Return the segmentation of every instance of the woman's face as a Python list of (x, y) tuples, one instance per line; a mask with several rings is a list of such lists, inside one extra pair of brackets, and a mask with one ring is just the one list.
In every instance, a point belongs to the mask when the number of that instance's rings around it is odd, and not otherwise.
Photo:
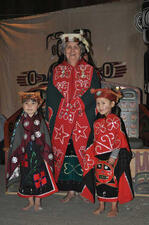
[(79, 47), (77, 42), (67, 42), (65, 50), (65, 54), (68, 62), (70, 65), (75, 66), (79, 60), (80, 58), (81, 52), (80, 47)]

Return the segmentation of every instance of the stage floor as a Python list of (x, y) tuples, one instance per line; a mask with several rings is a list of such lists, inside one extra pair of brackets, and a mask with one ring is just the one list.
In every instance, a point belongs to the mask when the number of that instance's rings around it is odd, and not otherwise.
[(68, 203), (61, 203), (60, 200), (63, 197), (64, 193), (55, 194), (49, 197), (45, 198), (42, 202), (43, 210), (36, 213), (32, 210), (25, 212), (21, 210), (27, 203), (26, 199), (22, 199), (16, 195), (6, 195), (4, 185), (4, 165), (0, 165), (0, 178), (1, 176), (0, 184), (0, 225), (62, 225), (122, 225), (149, 225), (149, 197), (141, 197), (137, 196), (134, 200), (128, 203), (119, 206), (119, 215), (115, 218), (107, 218), (106, 216), (109, 209), (109, 202), (106, 206), (106, 209), (104, 213), (98, 216), (93, 215), (93, 211), (98, 205), (98, 200), (95, 204), (91, 204), (86, 203), (77, 197)]

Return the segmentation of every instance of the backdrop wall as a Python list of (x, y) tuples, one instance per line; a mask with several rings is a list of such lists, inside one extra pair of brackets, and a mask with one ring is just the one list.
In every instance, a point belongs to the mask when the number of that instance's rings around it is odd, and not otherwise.
[[(119, 82), (124, 85), (129, 85), (137, 87), (143, 90), (144, 82), (144, 64), (143, 59), (146, 48), (142, 39), (142, 34), (137, 31), (134, 24), (134, 18), (138, 11), (140, 11), (142, 2), (141, 0), (131, 1), (110, 3), (80, 8), (70, 9), (28, 17), (0, 21), (0, 112), (4, 114), (7, 117), (11, 116), (21, 106), (17, 92), (21, 90), (27, 90), (40, 84), (40, 79), (38, 79), (35, 85), (29, 85), (26, 80), (26, 75), (21, 73), (24, 72), (33, 70), (40, 74), (47, 74), (50, 64), (57, 60), (57, 58), (52, 56), (50, 46), (48, 51), (46, 48), (46, 38), (48, 34), (59, 31), (70, 32), (75, 29), (86, 28), (90, 30), (92, 34), (92, 39), (95, 63), (100, 66), (105, 62), (120, 61), (125, 62), (127, 66), (127, 72), (123, 77), (114, 79), (108, 79), (108, 81)], [(28, 86), (21, 86), (16, 80), (18, 76), (23, 78)]]

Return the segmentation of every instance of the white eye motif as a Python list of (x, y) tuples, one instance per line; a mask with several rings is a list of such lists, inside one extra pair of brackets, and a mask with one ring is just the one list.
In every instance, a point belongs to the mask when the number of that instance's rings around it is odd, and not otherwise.
[(103, 194), (104, 198), (106, 195), (106, 191), (104, 191)]
[(12, 157), (12, 163), (17, 163), (18, 161), (17, 157)]
[(31, 140), (34, 141), (35, 140), (35, 136), (33, 135), (31, 135)]
[(36, 132), (35, 133), (35, 137), (37, 138), (41, 137), (41, 133), (42, 132), (38, 131)]
[(53, 154), (52, 153), (48, 155), (48, 157), (51, 161), (53, 158)]
[(24, 138), (26, 141), (27, 137), (27, 134), (24, 134)]
[(29, 121), (25, 121), (24, 123), (24, 127), (27, 127), (29, 125)]
[(105, 170), (109, 169), (108, 168), (108, 166), (105, 166)]
[(40, 123), (40, 121), (39, 120), (35, 120), (34, 123), (37, 127)]
[(98, 96), (100, 96), (102, 92), (101, 91), (97, 91), (96, 94)]
[(24, 153), (25, 152), (25, 148), (23, 146), (22, 148), (22, 152)]

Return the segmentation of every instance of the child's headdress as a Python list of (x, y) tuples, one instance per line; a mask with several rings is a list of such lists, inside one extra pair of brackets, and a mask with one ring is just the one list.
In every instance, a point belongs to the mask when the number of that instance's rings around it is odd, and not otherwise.
[(20, 91), (22, 92), (18, 92), (19, 96), (21, 97), (21, 101), (23, 102), (29, 99), (36, 100), (40, 105), (43, 101), (43, 99), (41, 97), (40, 92), (31, 92), (27, 91), (29, 92), (25, 91), (27, 92)]
[(108, 89), (110, 88), (96, 89), (91, 89), (91, 93), (94, 94), (95, 98), (97, 98), (101, 97), (109, 99), (110, 101), (114, 101), (116, 103), (118, 102), (121, 97), (122, 99), (122, 93), (120, 91), (119, 87), (117, 87), (116, 90)]

